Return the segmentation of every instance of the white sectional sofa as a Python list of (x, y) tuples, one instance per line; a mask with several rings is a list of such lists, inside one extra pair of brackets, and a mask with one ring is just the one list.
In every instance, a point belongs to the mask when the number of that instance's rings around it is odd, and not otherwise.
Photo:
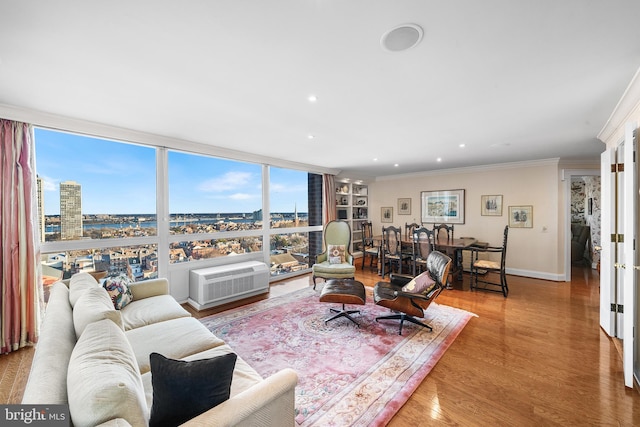
[[(141, 426), (148, 425), (153, 399), (152, 379), (149, 356), (153, 351), (169, 358), (189, 361), (207, 359), (233, 352), (231, 348), (194, 318), (169, 295), (169, 284), (164, 278), (131, 284), (133, 301), (120, 310), (104, 308), (102, 288), (90, 274), (81, 273), (73, 276), (67, 283), (59, 282), (52, 286), (29, 378), (23, 398), (22, 404), (68, 404), (73, 425), (77, 427), (88, 425)], [(294, 390), (298, 376), (292, 369), (284, 369), (265, 379), (238, 356), (234, 368), (229, 399), (186, 422), (186, 426), (294, 426)], [(216, 376), (216, 372), (211, 372), (212, 382)], [(186, 393), (184, 389), (175, 393)]]

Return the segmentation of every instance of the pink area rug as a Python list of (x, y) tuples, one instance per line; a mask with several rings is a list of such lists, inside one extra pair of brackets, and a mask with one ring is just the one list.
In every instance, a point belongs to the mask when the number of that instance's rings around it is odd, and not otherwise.
[(362, 313), (353, 315), (360, 324), (360, 328), (345, 318), (336, 319), (325, 325), (324, 319), (330, 316), (329, 307), (340, 308), (338, 304), (318, 302), (319, 291), (308, 288), (282, 296), (258, 302), (201, 319), (204, 325), (225, 341), (264, 378), (283, 368), (290, 367), (297, 371), (299, 379), (296, 389), (296, 421), (301, 426), (367, 426), (385, 425), (408, 399), (474, 314), (433, 302), (426, 312), (426, 322), (434, 328), (433, 332), (406, 322), (403, 328), (403, 336), (398, 336), (398, 320), (375, 321), (376, 316), (389, 314), (389, 310), (372, 304), (371, 289), (367, 289), (367, 305), (346, 307), (360, 309)]

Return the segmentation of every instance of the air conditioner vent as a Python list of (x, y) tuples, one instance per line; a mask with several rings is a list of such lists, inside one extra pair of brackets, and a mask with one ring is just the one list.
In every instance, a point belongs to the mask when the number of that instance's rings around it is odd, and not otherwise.
[(199, 310), (212, 307), (262, 293), (268, 292), (269, 271), (265, 263), (255, 261), (238, 263), (194, 270), (190, 271), (189, 294), (189, 304)]

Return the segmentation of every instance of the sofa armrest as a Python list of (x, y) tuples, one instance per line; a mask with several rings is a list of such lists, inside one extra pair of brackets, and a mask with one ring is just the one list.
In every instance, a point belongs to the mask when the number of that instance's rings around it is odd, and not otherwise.
[(195, 427), (228, 426), (261, 426), (286, 427), (295, 425), (294, 413), (295, 403), (295, 387), (297, 383), (297, 374), (293, 369), (285, 368), (217, 406), (186, 422), (183, 426)]
[(134, 300), (138, 300), (150, 297), (169, 294), (169, 286), (167, 278), (158, 278), (160, 279), (155, 279), (137, 282), (129, 286)]

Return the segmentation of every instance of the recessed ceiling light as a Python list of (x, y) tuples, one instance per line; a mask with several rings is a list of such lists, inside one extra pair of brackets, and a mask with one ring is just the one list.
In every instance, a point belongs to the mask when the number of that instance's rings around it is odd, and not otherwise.
[(374, 158), (373, 161), (376, 162), (379, 160), (376, 158)]
[(394, 164), (394, 167), (399, 167), (399, 164), (395, 163), (397, 164)]
[(314, 135), (310, 134), (306, 137), (308, 137), (308, 139), (313, 139), (316, 137)]
[(435, 160), (438, 162), (441, 162), (442, 160), (443, 159), (439, 157)]
[(467, 145), (463, 143), (461, 144), (459, 144), (460, 149), (461, 148), (463, 148)]
[(411, 48), (419, 44), (423, 36), (423, 30), (418, 24), (402, 24), (386, 32), (382, 37), (380, 41), (382, 48), (390, 52), (400, 52)]
[(312, 103), (315, 103), (317, 100), (317, 96), (315, 95), (309, 95), (308, 97), (308, 101)]

